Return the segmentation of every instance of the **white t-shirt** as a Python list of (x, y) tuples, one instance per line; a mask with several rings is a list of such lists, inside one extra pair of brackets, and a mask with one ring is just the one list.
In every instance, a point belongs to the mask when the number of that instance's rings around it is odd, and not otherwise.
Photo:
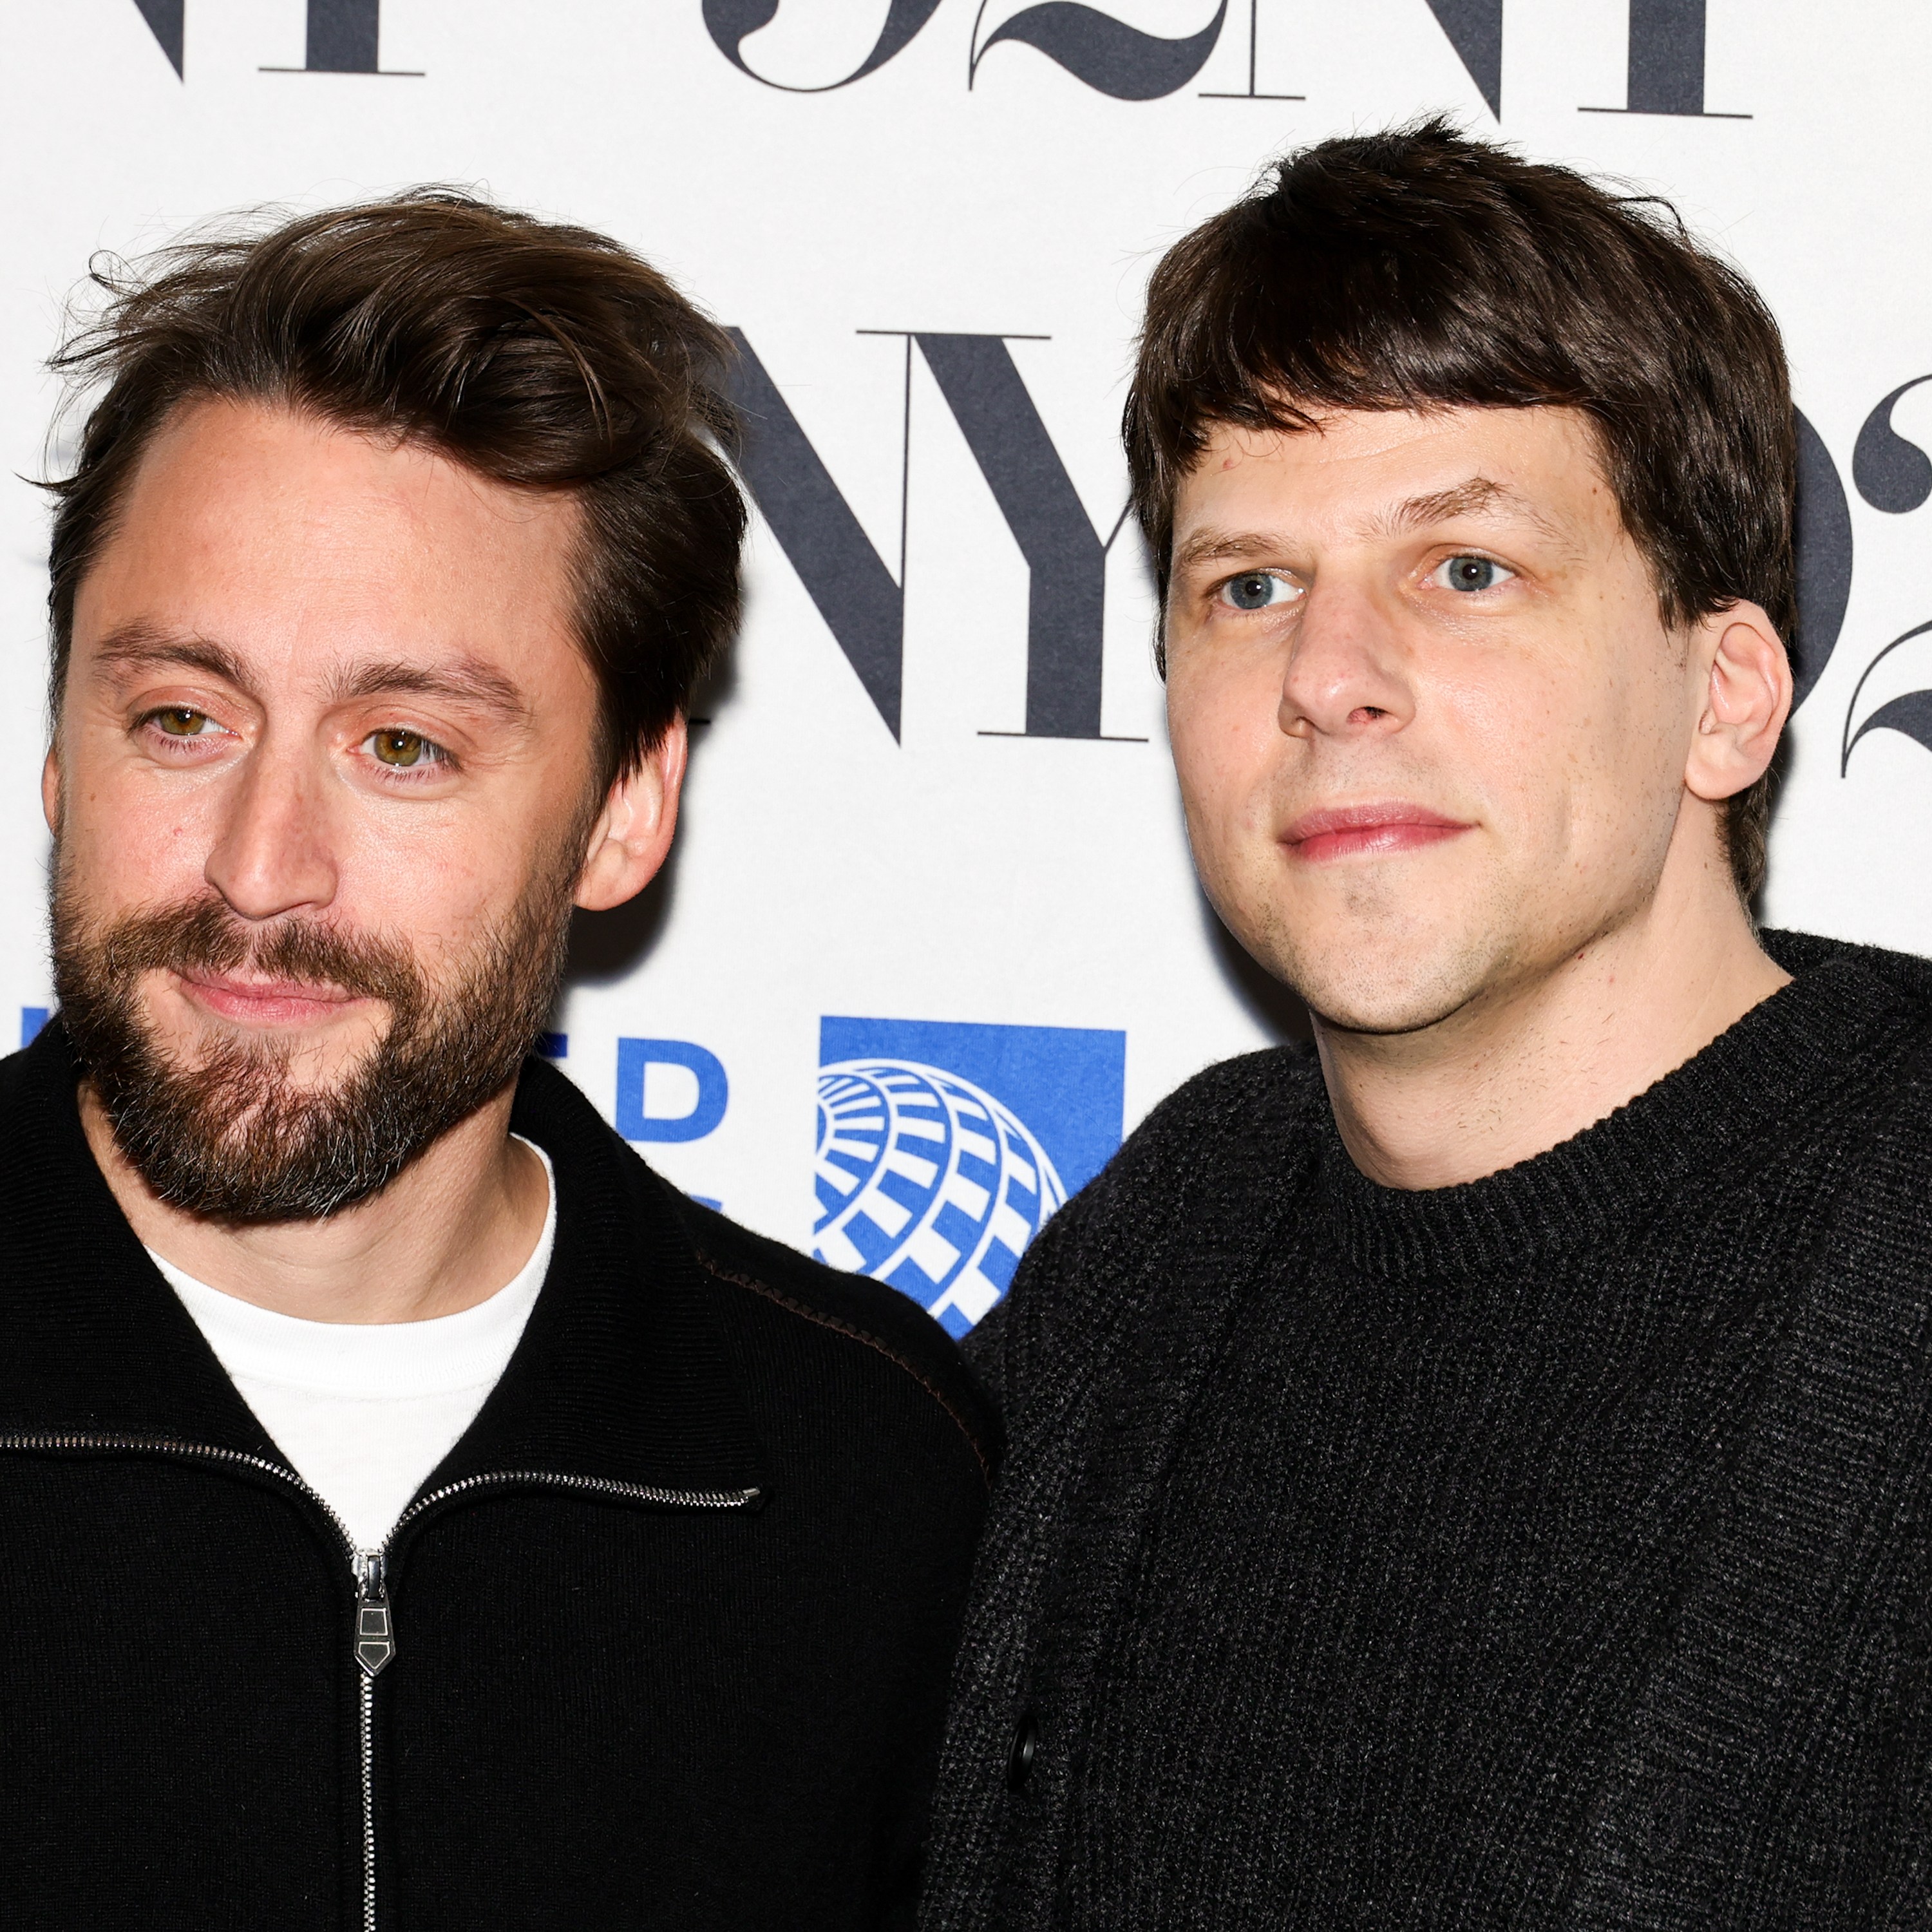
[(404, 1508), (467, 1428), (506, 1367), (542, 1286), (554, 1240), (556, 1181), (550, 1158), (538, 1148), (550, 1196), (542, 1234), (526, 1264), (511, 1282), (482, 1303), (454, 1315), (406, 1323), (340, 1324), (304, 1320), (262, 1308), (208, 1286), (148, 1250), (268, 1435), (298, 1473), (342, 1519), (359, 1548), (374, 1550), (385, 1541)]

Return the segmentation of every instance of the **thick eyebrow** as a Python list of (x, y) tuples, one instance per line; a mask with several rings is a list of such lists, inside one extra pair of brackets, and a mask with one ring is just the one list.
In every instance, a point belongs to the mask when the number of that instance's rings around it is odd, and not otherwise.
[[(392, 695), (439, 698), (494, 715), (511, 726), (522, 727), (530, 722), (530, 708), (519, 687), (507, 676), (474, 656), (466, 656), (448, 665), (428, 667), (398, 662), (375, 661), (352, 668), (334, 680), (334, 702)], [(251, 682), (238, 656), (217, 642), (198, 636), (169, 634), (137, 620), (109, 634), (94, 655), (93, 666), (113, 674), (154, 668), (197, 670), (254, 696)]]
[[(1451, 488), (1408, 498), (1373, 516), (1366, 526), (1372, 535), (1396, 536), (1461, 517), (1496, 512), (1522, 518), (1553, 540), (1562, 540), (1564, 533), (1526, 497), (1506, 485), (1478, 475)], [(1284, 535), (1258, 531), (1224, 531), (1210, 528), (1198, 532), (1175, 548), (1172, 568), (1178, 574), (1204, 564), (1258, 561), (1278, 556), (1288, 543)]]
[(443, 699), (493, 714), (506, 724), (519, 727), (530, 722), (530, 706), (519, 687), (506, 676), (475, 657), (464, 657), (451, 664), (432, 668), (398, 662), (372, 662), (347, 671), (335, 682), (336, 701), (385, 696), (416, 696)]
[(1178, 573), (1202, 564), (1227, 561), (1238, 562), (1278, 554), (1284, 546), (1282, 537), (1257, 532), (1229, 532), (1210, 528), (1198, 532), (1175, 548), (1172, 568)]
[(1478, 475), (1449, 488), (1415, 496), (1396, 505), (1374, 519), (1370, 526), (1378, 534), (1398, 535), (1461, 517), (1496, 512), (1522, 518), (1552, 538), (1562, 535), (1554, 524), (1529, 500), (1508, 486)]
[(251, 687), (236, 655), (211, 640), (194, 635), (172, 635), (136, 621), (110, 632), (93, 655), (93, 668), (112, 673), (174, 668), (198, 670), (248, 692)]

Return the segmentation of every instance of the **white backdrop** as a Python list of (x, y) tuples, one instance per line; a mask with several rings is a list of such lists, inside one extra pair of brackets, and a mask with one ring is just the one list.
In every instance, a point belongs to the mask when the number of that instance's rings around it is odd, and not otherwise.
[[(564, 1066), (677, 1184), (790, 1241), (890, 1274), (962, 1328), (998, 1288), (1030, 1228), (1160, 1097), (1204, 1063), (1269, 1040), (1280, 1007), (1230, 957), (1190, 877), (1148, 650), (1150, 606), (1114, 432), (1138, 296), (1161, 248), (1235, 195), (1284, 146), (1444, 107), (1479, 132), (1658, 189), (1757, 279), (1788, 332), (1801, 406), (1828, 455), (1808, 500), (1813, 669), (1775, 832), (1767, 913), (1774, 921), (1932, 952), (1932, 634), (1885, 648), (1931, 616), (1932, 384), (1892, 394), (1932, 371), (1922, 101), (1932, 74), (1932, 10), (1906, 0), (1105, 0), (1104, 9), (986, 0), (14, 0), (0, 11), (10, 207), (0, 284), (0, 432), (8, 472), (44, 474), (52, 389), (40, 366), (92, 250), (137, 251), (220, 211), (270, 202), (303, 207), (431, 179), (611, 231), (666, 268), (749, 345), (746, 380), (763, 410), (750, 609), (733, 671), (706, 700), (674, 868), (635, 910), (590, 922), (560, 1018)], [(0, 781), (0, 1018), (47, 1004), (37, 772), (43, 745), (44, 501), (10, 480), (0, 491), (0, 680), (17, 747)]]

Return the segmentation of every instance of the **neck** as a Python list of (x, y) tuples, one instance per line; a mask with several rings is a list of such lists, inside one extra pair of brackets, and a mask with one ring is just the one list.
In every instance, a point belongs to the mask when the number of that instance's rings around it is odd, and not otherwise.
[(208, 1286), (280, 1313), (314, 1321), (359, 1324), (410, 1322), (455, 1313), (485, 1300), (514, 1277), (534, 1250), (548, 1210), (547, 1183), (540, 1160), (508, 1132), (513, 1091), (508, 1090), (440, 1138), (378, 1195), (324, 1220), (252, 1226), (212, 1222), (159, 1200), (124, 1156), (89, 1083), (80, 1088), (81, 1120), (92, 1150), (117, 1202), (142, 1244)]
[(1316, 1039), (1339, 1130), (1352, 1160), (1365, 1175), (1383, 1185), (1412, 1190), (1471, 1181), (1544, 1152), (1600, 1120), (1698, 1052), (1790, 978), (1764, 952), (1722, 871), (1700, 867), (1690, 890), (1674, 889), (1669, 866), (1656, 898), (1638, 912), (1566, 951), (1556, 963), (1483, 992), (1435, 1024), (1401, 1034), (1357, 1034), (1316, 1020)]

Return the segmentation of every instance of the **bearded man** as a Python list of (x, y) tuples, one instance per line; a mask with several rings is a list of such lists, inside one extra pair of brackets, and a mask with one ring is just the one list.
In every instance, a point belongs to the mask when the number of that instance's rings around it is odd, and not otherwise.
[(55, 1021), (0, 1076), (0, 1504), (8, 1745), (0, 1777), (10, 1925), (338, 1928), (862, 1927), (909, 1919), (950, 1658), (992, 1461), (994, 1426), (943, 1334), (914, 1305), (746, 1233), (664, 1186), (534, 1049), (559, 987), (572, 907), (612, 908), (644, 887), (666, 856), (685, 766), (687, 700), (734, 623), (744, 508), (727, 463), (718, 334), (656, 272), (610, 241), (450, 195), (422, 194), (184, 248), (121, 286), (61, 363), (100, 390), (58, 506), (52, 550)]

